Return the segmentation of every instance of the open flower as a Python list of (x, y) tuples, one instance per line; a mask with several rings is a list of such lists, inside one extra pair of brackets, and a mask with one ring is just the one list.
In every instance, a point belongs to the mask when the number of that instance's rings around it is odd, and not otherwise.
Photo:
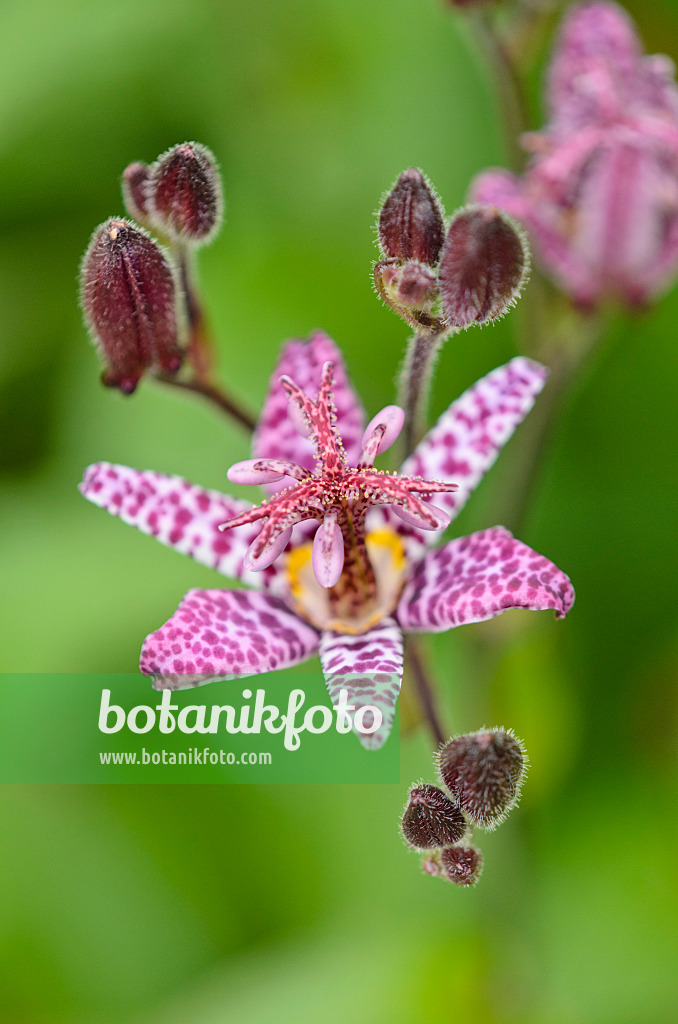
[[(87, 470), (80, 490), (88, 499), (164, 543), (257, 590), (191, 590), (173, 616), (143, 643), (140, 667), (158, 689), (187, 687), (221, 679), (235, 679), (294, 666), (319, 653), (330, 698), (335, 701), (343, 688), (355, 707), (377, 706), (383, 718), (377, 731), (357, 733), (366, 747), (381, 747), (389, 733), (403, 676), (403, 632), (439, 632), (461, 624), (486, 620), (509, 608), (550, 609), (563, 618), (575, 598), (569, 579), (553, 564), (497, 526), (431, 549), (431, 542), (459, 510), (533, 403), (546, 377), (542, 366), (520, 357), (484, 377), (449, 407), (397, 475), (374, 470), (374, 458), (397, 438), (403, 414), (391, 405), (364, 427), (364, 413), (348, 379), (340, 353), (328, 337), (316, 333), (308, 342), (294, 341), (285, 345), (255, 434), (253, 459), (233, 466), (228, 475), (238, 482), (262, 483), (270, 498), (259, 507), (169, 476), (99, 462)], [(366, 730), (375, 724), (367, 712), (362, 721)]]
[(523, 142), (532, 157), (522, 178), (501, 170), (487, 170), (476, 179), (471, 190), (471, 201), (497, 205), (524, 224), (529, 231), (538, 259), (560, 287), (582, 306), (593, 306), (610, 297), (632, 305), (645, 303), (674, 279), (678, 270), (678, 96), (673, 65), (665, 56), (645, 56), (631, 20), (622, 7), (604, 0), (576, 4), (565, 17), (550, 66), (547, 93), (550, 120), (542, 131), (524, 135)]

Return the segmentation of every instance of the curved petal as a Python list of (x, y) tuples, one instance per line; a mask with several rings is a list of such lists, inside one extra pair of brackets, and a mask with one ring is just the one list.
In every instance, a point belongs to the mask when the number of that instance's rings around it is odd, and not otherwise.
[(155, 689), (179, 689), (219, 680), (236, 679), (290, 667), (301, 663), (317, 652), (319, 634), (290, 610), (280, 599), (264, 594), (233, 590), (196, 590), (188, 591), (175, 613), (161, 628), (147, 637), (140, 652), (140, 671), (152, 676)]
[(275, 567), (265, 573), (249, 573), (242, 565), (245, 553), (260, 529), (260, 524), (247, 525), (234, 531), (220, 532), (217, 528), (219, 524), (248, 510), (251, 504), (214, 491), (200, 488), (179, 477), (107, 463), (97, 463), (88, 468), (79, 487), (82, 494), (90, 501), (164, 544), (229, 577), (244, 580), (256, 588), (269, 583), (275, 574)]
[[(526, 357), (516, 357), (507, 364), (494, 370), (475, 384), (450, 406), (403, 465), (401, 473), (426, 479), (456, 482), (459, 488), (454, 492), (436, 494), (435, 502), (454, 518), (484, 475), (494, 463), (501, 449), (531, 409), (546, 380), (547, 369)], [(433, 544), (437, 538), (434, 533), (425, 538), (417, 531), (419, 538)]]
[(574, 602), (574, 590), (568, 577), (550, 561), (514, 538), (504, 527), (494, 527), (450, 542), (438, 550), (429, 552), (416, 567), (403, 592), (397, 611), (398, 622), (406, 632), (441, 632), (464, 623), (477, 622), (492, 618), (509, 608), (519, 607), (534, 610), (554, 609), (557, 618), (563, 618)]
[[(371, 733), (361, 731), (357, 725), (353, 728), (366, 749), (377, 749), (384, 744), (391, 730), (403, 672), (403, 635), (394, 619), (388, 618), (366, 634), (356, 636), (331, 632), (323, 632), (320, 643), (320, 658), (330, 699), (336, 706), (342, 689), (347, 691), (346, 704), (354, 706), (353, 717), (361, 707), (374, 706), (382, 712), (382, 723), (376, 731)], [(367, 712), (363, 723), (369, 728), (374, 722), (373, 714)]]
[[(307, 340), (293, 340), (286, 343), (270, 382), (267, 396), (253, 441), (253, 455), (257, 458), (289, 460), (309, 470), (314, 470), (315, 461), (312, 443), (299, 433), (288, 413), (289, 403), (287, 394), (279, 383), (280, 376), (286, 374), (310, 397), (316, 398), (319, 389), (323, 365), (330, 360), (334, 365), (333, 393), (337, 417), (337, 424), (350, 465), (357, 465), (361, 452), (361, 445), (364, 428), (364, 411), (349, 379), (341, 353), (333, 341), (324, 333), (316, 332)], [(265, 489), (271, 494), (288, 485), (284, 482), (267, 484)]]
[(552, 118), (573, 130), (597, 114), (602, 118), (624, 108), (633, 94), (640, 69), (641, 47), (631, 17), (617, 3), (593, 2), (576, 4), (565, 17), (556, 44), (548, 75), (548, 101)]

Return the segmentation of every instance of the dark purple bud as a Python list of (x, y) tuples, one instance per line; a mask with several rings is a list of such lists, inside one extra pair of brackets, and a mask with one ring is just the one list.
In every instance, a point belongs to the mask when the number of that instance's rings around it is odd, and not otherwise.
[(452, 219), (442, 253), (438, 275), (445, 317), (451, 327), (462, 328), (474, 324), (483, 324), (503, 316), (518, 298), (526, 280), (529, 263), (528, 249), (524, 236), (501, 210), (492, 206), (470, 206), (463, 209)]
[(440, 848), (458, 842), (464, 835), (467, 830), (467, 823), (460, 809), (438, 787), (428, 784), (419, 784), (411, 789), (401, 825), (403, 835), (409, 845), (416, 849)]
[(81, 302), (87, 323), (105, 364), (102, 380), (108, 386), (117, 387), (126, 394), (132, 393), (142, 375), (149, 368), (173, 374), (181, 367), (182, 355), (178, 340), (175, 306), (175, 286), (172, 271), (162, 250), (149, 235), (126, 220), (110, 219), (95, 230), (81, 264)]
[(477, 882), (481, 873), (483, 864), (482, 854), (477, 848), (470, 846), (457, 846), (443, 850), (440, 856), (440, 874), (449, 881), (455, 884), (465, 886), (472, 886)]
[(223, 211), (223, 201), (220, 177), (215, 157), (207, 147), (193, 142), (188, 142), (173, 147), (158, 158), (152, 169), (151, 203), (154, 223), (165, 233), (196, 245), (210, 241), (218, 228)]
[(403, 260), (413, 259), (431, 266), (436, 265), (444, 239), (444, 225), (441, 205), (432, 187), (420, 170), (412, 168), (402, 173), (385, 199), (379, 217), (379, 239), (383, 251), (387, 256)]
[(151, 168), (143, 162), (133, 162), (125, 169), (122, 176), (122, 189), (123, 199), (127, 210), (131, 217), (143, 224), (149, 215), (148, 200), (148, 193)]
[(440, 777), (454, 798), (475, 823), (490, 830), (500, 823), (515, 803), (527, 768), (527, 758), (521, 742), (510, 732), (499, 730), (492, 730), (463, 735), (451, 740), (441, 749), (438, 759)]

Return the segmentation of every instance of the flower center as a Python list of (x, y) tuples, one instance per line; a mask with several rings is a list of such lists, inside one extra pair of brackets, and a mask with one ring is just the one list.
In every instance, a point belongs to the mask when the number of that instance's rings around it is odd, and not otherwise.
[(356, 635), (364, 634), (393, 611), (396, 606), (405, 581), (407, 566), (404, 546), (398, 535), (393, 530), (383, 529), (367, 533), (365, 540), (366, 552), (375, 582), (375, 588), (371, 600), (362, 604), (358, 601), (342, 606), (332, 599), (337, 588), (328, 589), (321, 587), (314, 574), (312, 564), (312, 541), (292, 548), (286, 556), (286, 575), (291, 600), (299, 614), (318, 629)]
[(387, 542), (382, 534), (365, 537), (365, 515), (372, 505), (386, 505), (410, 526), (427, 530), (443, 529), (450, 521), (446, 513), (426, 500), (430, 494), (455, 491), (457, 484), (387, 473), (373, 468), (375, 458), (397, 440), (405, 415), (398, 406), (388, 406), (375, 416), (364, 432), (361, 455), (357, 468), (348, 465), (342, 440), (335, 426), (336, 414), (332, 396), (332, 362), (323, 366), (319, 396), (313, 401), (287, 375), (279, 378), (291, 401), (290, 412), (298, 427), (313, 442), (317, 464), (315, 474), (293, 462), (277, 459), (255, 459), (233, 465), (227, 475), (232, 482), (260, 485), (290, 478), (294, 484), (256, 507), (220, 525), (219, 529), (229, 529), (262, 520), (262, 528), (245, 555), (245, 567), (253, 571), (263, 570), (274, 562), (288, 546), (295, 525), (309, 519), (320, 522), (312, 544), (293, 547), (288, 564), (291, 591), (302, 613), (311, 623), (336, 623), (341, 631), (362, 632), (393, 609), (403, 583), (404, 555), (399, 539), (389, 530)]

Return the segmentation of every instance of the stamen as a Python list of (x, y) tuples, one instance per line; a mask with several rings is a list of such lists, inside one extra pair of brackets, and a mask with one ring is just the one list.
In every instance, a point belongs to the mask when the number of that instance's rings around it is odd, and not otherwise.
[(425, 530), (444, 530), (449, 524), (451, 519), (447, 512), (434, 505), (427, 502), (420, 502), (428, 515), (427, 519), (409, 510), (395, 504), (389, 505), (394, 514), (409, 526)]
[(398, 406), (392, 405), (384, 408), (370, 421), (364, 433), (362, 441), (362, 452), (360, 460), (360, 467), (371, 467), (377, 455), (387, 450), (395, 441), (401, 432), (405, 416), (404, 411)]
[(329, 512), (316, 532), (313, 544), (312, 562), (314, 574), (320, 586), (328, 589), (336, 585), (341, 575), (344, 566), (345, 556), (344, 541), (336, 512)]
[(292, 528), (289, 527), (276, 536), (259, 550), (257, 550), (259, 542), (258, 538), (250, 545), (244, 559), (244, 567), (253, 572), (261, 571), (269, 567), (279, 556), (288, 544), (292, 534)]
[(296, 464), (286, 460), (268, 459), (249, 459), (234, 464), (227, 470), (227, 478), (234, 483), (246, 485), (257, 485), (276, 482), (288, 477), (298, 480), (308, 479), (312, 474), (307, 470)]
[(371, 505), (389, 505), (403, 521), (418, 529), (440, 530), (450, 523), (447, 514), (426, 500), (434, 494), (456, 491), (456, 484), (382, 472), (373, 468), (374, 458), (395, 442), (403, 425), (404, 413), (398, 406), (386, 406), (372, 420), (364, 433), (361, 460), (357, 468), (348, 466), (342, 440), (335, 426), (336, 414), (332, 396), (333, 366), (329, 361), (323, 367), (318, 397), (314, 400), (287, 376), (280, 376), (280, 383), (290, 398), (290, 412), (314, 445), (317, 463), (314, 474), (290, 461), (275, 459), (253, 459), (235, 464), (227, 475), (236, 483), (274, 483), (288, 476), (294, 483), (267, 501), (218, 526), (222, 530), (263, 520), (262, 529), (247, 551), (245, 566), (256, 572), (268, 567), (282, 552), (289, 541), (293, 525), (308, 520), (319, 520), (312, 551), (312, 567), (317, 583), (328, 592), (326, 596), (334, 621), (366, 621), (377, 607), (378, 585), (365, 540), (365, 514)]

